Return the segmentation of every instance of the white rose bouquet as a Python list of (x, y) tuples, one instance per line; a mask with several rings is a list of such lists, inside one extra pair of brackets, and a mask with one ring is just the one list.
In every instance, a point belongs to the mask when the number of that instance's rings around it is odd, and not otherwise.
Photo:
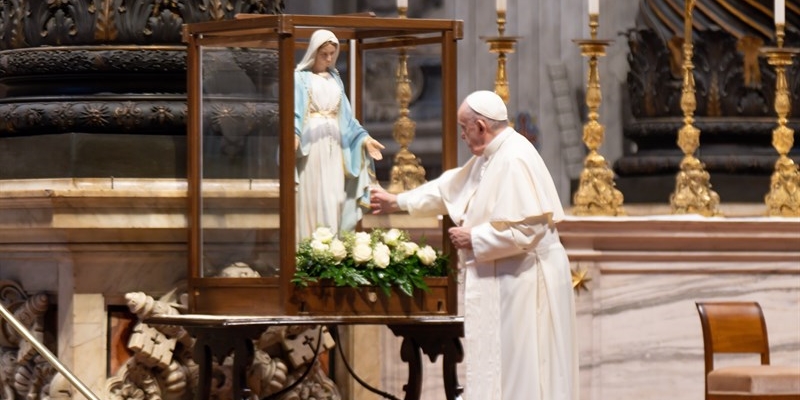
[(384, 230), (377, 229), (370, 232), (345, 232), (338, 237), (325, 227), (320, 227), (308, 238), (301, 241), (296, 254), (296, 272), (292, 281), (299, 286), (307, 286), (309, 282), (317, 282), (321, 280), (330, 280), (337, 286), (378, 286), (389, 296), (394, 286), (408, 296), (412, 296), (415, 288), (428, 290), (424, 277), (440, 277), (447, 276), (449, 270), (446, 256), (428, 245), (421, 245), (410, 241), (408, 232), (396, 229)]

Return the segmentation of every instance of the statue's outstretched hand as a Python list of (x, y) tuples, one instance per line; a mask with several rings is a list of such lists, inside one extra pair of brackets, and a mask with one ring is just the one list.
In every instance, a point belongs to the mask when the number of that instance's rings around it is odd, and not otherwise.
[(376, 140), (370, 137), (365, 140), (365, 144), (367, 152), (374, 160), (382, 160), (383, 157), (381, 151), (386, 147)]

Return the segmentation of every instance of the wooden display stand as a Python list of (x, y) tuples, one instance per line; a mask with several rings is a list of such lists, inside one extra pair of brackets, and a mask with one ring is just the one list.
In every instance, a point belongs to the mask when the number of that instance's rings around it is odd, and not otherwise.
[[(462, 36), (462, 21), (351, 16), (241, 15), (234, 20), (186, 24), (183, 34), (187, 45), (189, 246), (188, 275), (189, 313), (177, 316), (155, 316), (147, 323), (184, 326), (196, 338), (195, 357), (200, 365), (201, 399), (208, 398), (212, 359), (234, 354), (233, 399), (246, 396), (245, 373), (253, 358), (253, 341), (263, 330), (282, 325), (385, 325), (403, 339), (401, 358), (410, 365), (405, 399), (419, 399), (422, 386), (422, 352), (433, 360), (443, 354), (446, 399), (456, 399), (461, 392), (456, 377), (456, 365), (463, 357), (460, 340), (463, 335), (463, 319), (457, 316), (457, 284), (455, 274), (441, 278), (426, 278), (430, 291), (416, 290), (413, 297), (396, 291), (389, 296), (372, 287), (351, 288), (311, 282), (308, 287), (298, 287), (291, 281), (296, 271), (294, 72), (298, 54), (303, 54), (314, 31), (328, 28), (339, 38), (340, 60), (347, 60), (347, 76), (343, 76), (357, 118), (361, 119), (364, 60), (369, 53), (383, 58), (414, 47), (431, 47), (441, 55), (442, 168), (456, 166), (457, 135), (456, 110), (456, 43)], [(447, 253), (451, 263), (457, 262), (455, 251), (447, 241), (435, 246)], [(449, 224), (441, 225), (444, 238)]]
[[(442, 82), (442, 132), (441, 151), (443, 169), (456, 166), (456, 43), (462, 36), (462, 21), (354, 16), (248, 15), (233, 20), (189, 24), (184, 27), (184, 40), (187, 44), (188, 94), (189, 269), (188, 278), (190, 314), (262, 316), (312, 315), (456, 315), (457, 294), (455, 277), (428, 279), (430, 292), (417, 291), (413, 298), (397, 293), (387, 297), (379, 290), (325, 286), (320, 284), (301, 289), (291, 282), (295, 272), (295, 217), (294, 76), (297, 55), (305, 51), (311, 33), (322, 28), (333, 31), (340, 41), (340, 60), (348, 60), (348, 81), (356, 115), (360, 117), (365, 55), (392, 56), (394, 49), (428, 46), (441, 54)], [(447, 242), (439, 246), (455, 262), (455, 252)]]

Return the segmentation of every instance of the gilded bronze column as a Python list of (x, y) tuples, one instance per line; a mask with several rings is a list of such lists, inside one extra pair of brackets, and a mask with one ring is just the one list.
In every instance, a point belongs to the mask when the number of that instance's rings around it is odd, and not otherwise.
[(681, 108), (684, 114), (684, 126), (679, 130), (677, 143), (685, 155), (680, 164), (680, 170), (676, 177), (676, 184), (674, 192), (670, 196), (670, 203), (673, 214), (687, 214), (694, 213), (706, 216), (716, 216), (721, 214), (718, 210), (719, 200), (719, 195), (711, 189), (710, 180), (710, 174), (706, 171), (703, 163), (693, 155), (699, 146), (700, 130), (693, 125), (694, 119), (693, 115), (696, 108), (695, 85), (693, 71), (692, 54), (693, 50), (692, 39), (692, 12), (696, 0), (687, 0), (685, 8), (685, 19), (683, 53), (683, 84), (681, 100)]
[[(506, 10), (498, 10), (497, 15), (498, 35), (489, 37), (480, 37), (488, 43), (490, 52), (497, 55), (497, 68), (495, 77), (494, 90), (497, 95), (501, 97), (507, 106), (511, 95), (510, 94), (507, 74), (506, 70), (507, 60), (507, 54), (513, 53), (515, 44), (519, 38), (505, 35), (506, 14)], [(512, 124), (513, 120), (508, 122)]]
[[(396, 72), (396, 99), (399, 105), (399, 115), (393, 126), (393, 138), (401, 146), (394, 159), (394, 163), (390, 173), (390, 184), (387, 190), (392, 193), (398, 193), (416, 188), (425, 182), (425, 170), (420, 161), (409, 149), (410, 142), (414, 141), (416, 124), (409, 116), (409, 106), (411, 99), (411, 88), (408, 70), (408, 56), (407, 47), (403, 46), (399, 48), (398, 59), (398, 64)], [(407, 7), (398, 7), (398, 18), (407, 18)]]
[(579, 186), (573, 197), (573, 215), (608, 215), (613, 216), (626, 215), (622, 206), (623, 196), (621, 192), (615, 188), (614, 175), (603, 156), (597, 152), (604, 139), (604, 126), (598, 121), (599, 115), (599, 107), (602, 100), (598, 68), (598, 58), (606, 54), (606, 47), (612, 42), (597, 39), (597, 29), (599, 25), (599, 14), (589, 14), (591, 38), (587, 40), (575, 40), (581, 49), (581, 54), (589, 59), (589, 67), (586, 98), (586, 103), (588, 107), (588, 121), (583, 128), (583, 141), (589, 151), (584, 161), (584, 168), (580, 175)]
[(793, 145), (794, 130), (787, 126), (787, 117), (791, 108), (791, 104), (786, 74), (786, 68), (792, 65), (794, 55), (798, 50), (784, 47), (785, 24), (776, 24), (776, 31), (777, 47), (766, 48), (761, 51), (767, 56), (769, 64), (775, 68), (776, 74), (775, 108), (778, 126), (772, 131), (772, 144), (779, 156), (770, 179), (770, 189), (765, 198), (767, 209), (766, 214), (770, 216), (800, 216), (800, 173), (796, 164), (787, 155)]

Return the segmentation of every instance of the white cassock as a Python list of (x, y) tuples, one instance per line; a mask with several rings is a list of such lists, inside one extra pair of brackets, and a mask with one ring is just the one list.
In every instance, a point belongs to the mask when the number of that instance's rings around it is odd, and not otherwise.
[(474, 156), (462, 167), (447, 171), (439, 178), (398, 196), (398, 205), (412, 215), (448, 214), (456, 225), (471, 228), (473, 251), (459, 250), (459, 268), (465, 269), (464, 293), (465, 353), (466, 378), (464, 400), (578, 400), (578, 357), (574, 301), (569, 262), (554, 225), (565, 216), (553, 182), (541, 157), (529, 141), (510, 127), (491, 141), (481, 156)]

